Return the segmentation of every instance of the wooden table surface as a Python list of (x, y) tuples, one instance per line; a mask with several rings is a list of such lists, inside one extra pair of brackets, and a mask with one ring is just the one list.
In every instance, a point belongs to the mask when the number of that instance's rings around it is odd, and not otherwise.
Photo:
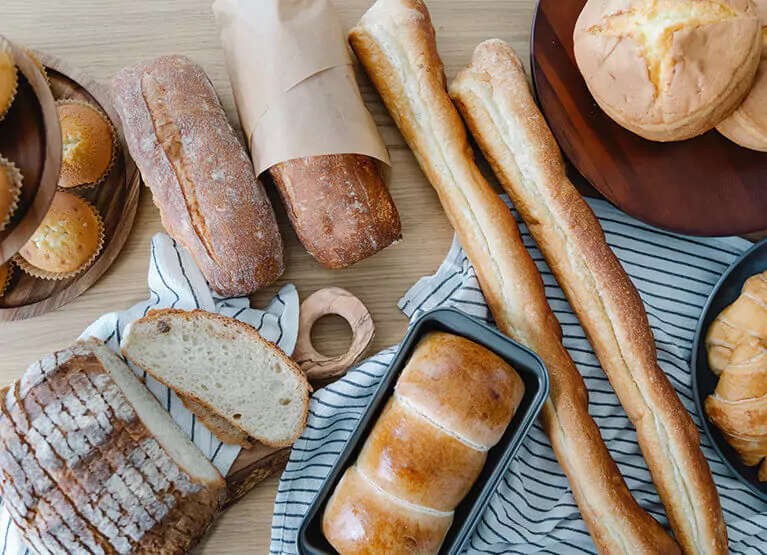
[[(106, 85), (118, 69), (139, 60), (171, 53), (187, 54), (205, 68), (233, 122), (238, 121), (210, 0), (3, 0), (0, 33), (13, 41), (64, 58)], [(277, 285), (258, 293), (253, 300), (257, 307), (266, 302), (280, 285), (294, 283), (303, 299), (317, 289), (333, 285), (349, 289), (369, 307), (378, 328), (371, 353), (400, 341), (408, 321), (396, 308), (397, 301), (418, 278), (434, 272), (447, 252), (453, 233), (438, 200), (369, 83), (362, 78), (363, 94), (390, 150), (393, 168), (390, 187), (402, 218), (404, 241), (347, 270), (327, 271), (306, 254), (292, 230), (276, 194), (272, 195), (287, 248), (287, 269)], [(71, 343), (92, 320), (107, 312), (125, 309), (148, 296), (146, 277), (151, 236), (162, 230), (159, 214), (145, 189), (131, 236), (114, 265), (96, 285), (77, 300), (48, 315), (21, 322), (0, 323), (0, 386), (12, 382), (37, 358)], [(428, 3), (438, 34), (439, 46), (449, 80), (469, 61), (473, 48), (486, 38), (499, 37), (510, 42), (525, 61), (529, 56), (529, 36), (535, 4), (535, 0), (432, 0)], [(267, 553), (270, 525), (278, 478), (272, 477), (219, 517), (197, 552), (215, 554)], [(329, 317), (316, 328), (315, 344), (329, 355), (344, 351), (350, 336), (347, 326)], [(353, 25), (373, 0), (334, 0), (346, 29)]]

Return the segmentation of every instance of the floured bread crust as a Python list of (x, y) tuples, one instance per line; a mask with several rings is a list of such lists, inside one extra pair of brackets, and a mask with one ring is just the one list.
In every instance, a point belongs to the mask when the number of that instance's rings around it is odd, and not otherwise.
[(732, 112), (751, 87), (759, 60), (761, 45), (760, 23), (753, 0), (589, 0), (577, 21), (574, 34), (574, 49), (577, 64), (595, 100), (606, 113), (619, 124), (644, 138), (657, 141), (676, 141), (694, 137), (711, 129)]

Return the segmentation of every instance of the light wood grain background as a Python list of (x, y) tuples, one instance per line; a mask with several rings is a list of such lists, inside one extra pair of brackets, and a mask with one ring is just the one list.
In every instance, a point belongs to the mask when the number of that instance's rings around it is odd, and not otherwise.
[[(0, 33), (19, 43), (64, 58), (106, 85), (118, 69), (141, 59), (181, 52), (197, 60), (209, 74), (233, 123), (237, 118), (210, 0), (3, 0)], [(450, 246), (452, 232), (437, 199), (369, 83), (361, 76), (363, 94), (390, 150), (393, 168), (390, 187), (402, 217), (404, 241), (347, 270), (327, 271), (306, 254), (289, 225), (276, 193), (273, 199), (287, 247), (287, 270), (277, 285), (254, 296), (254, 305), (264, 304), (279, 286), (292, 281), (304, 298), (319, 288), (335, 285), (349, 289), (369, 307), (378, 328), (371, 353), (400, 341), (408, 324), (395, 305), (407, 289), (422, 276), (434, 273)], [(132, 233), (123, 251), (107, 274), (82, 297), (53, 313), (27, 321), (0, 324), (0, 386), (14, 380), (34, 360), (73, 341), (88, 324), (103, 313), (125, 309), (148, 296), (146, 281), (150, 238), (163, 229), (149, 191), (145, 189)], [(535, 0), (430, 0), (429, 6), (438, 34), (439, 47), (449, 80), (469, 61), (473, 48), (486, 38), (499, 37), (509, 41), (525, 61), (529, 58), (529, 38)], [(269, 479), (219, 518), (197, 552), (209, 554), (268, 553), (270, 525), (278, 478)], [(315, 345), (329, 355), (344, 351), (350, 332), (340, 321), (325, 319), (314, 334)], [(334, 0), (347, 30), (371, 4), (373, 0)]]

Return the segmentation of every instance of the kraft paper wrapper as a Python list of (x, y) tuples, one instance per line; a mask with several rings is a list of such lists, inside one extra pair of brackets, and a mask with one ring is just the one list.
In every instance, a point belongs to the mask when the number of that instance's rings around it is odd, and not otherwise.
[(215, 0), (213, 10), (219, 25), (228, 70), (243, 131), (248, 142), (256, 172), (260, 174), (276, 164), (292, 159), (321, 155), (350, 153), (367, 155), (390, 165), (389, 155), (373, 119), (364, 104), (357, 85), (345, 36), (332, 3), (328, 0)]

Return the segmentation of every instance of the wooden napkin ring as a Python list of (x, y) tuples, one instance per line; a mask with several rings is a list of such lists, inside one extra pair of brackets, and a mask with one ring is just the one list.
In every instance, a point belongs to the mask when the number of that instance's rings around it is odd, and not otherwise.
[[(354, 364), (361, 359), (374, 338), (375, 326), (369, 311), (359, 299), (344, 289), (333, 287), (316, 291), (301, 304), (299, 330), (293, 358), (306, 373), (310, 381), (325, 380), (342, 376)], [(311, 330), (315, 322), (324, 316), (332, 314), (340, 316), (348, 322), (352, 330), (352, 340), (349, 350), (342, 355), (331, 357), (319, 353), (314, 347), (311, 340)]]

